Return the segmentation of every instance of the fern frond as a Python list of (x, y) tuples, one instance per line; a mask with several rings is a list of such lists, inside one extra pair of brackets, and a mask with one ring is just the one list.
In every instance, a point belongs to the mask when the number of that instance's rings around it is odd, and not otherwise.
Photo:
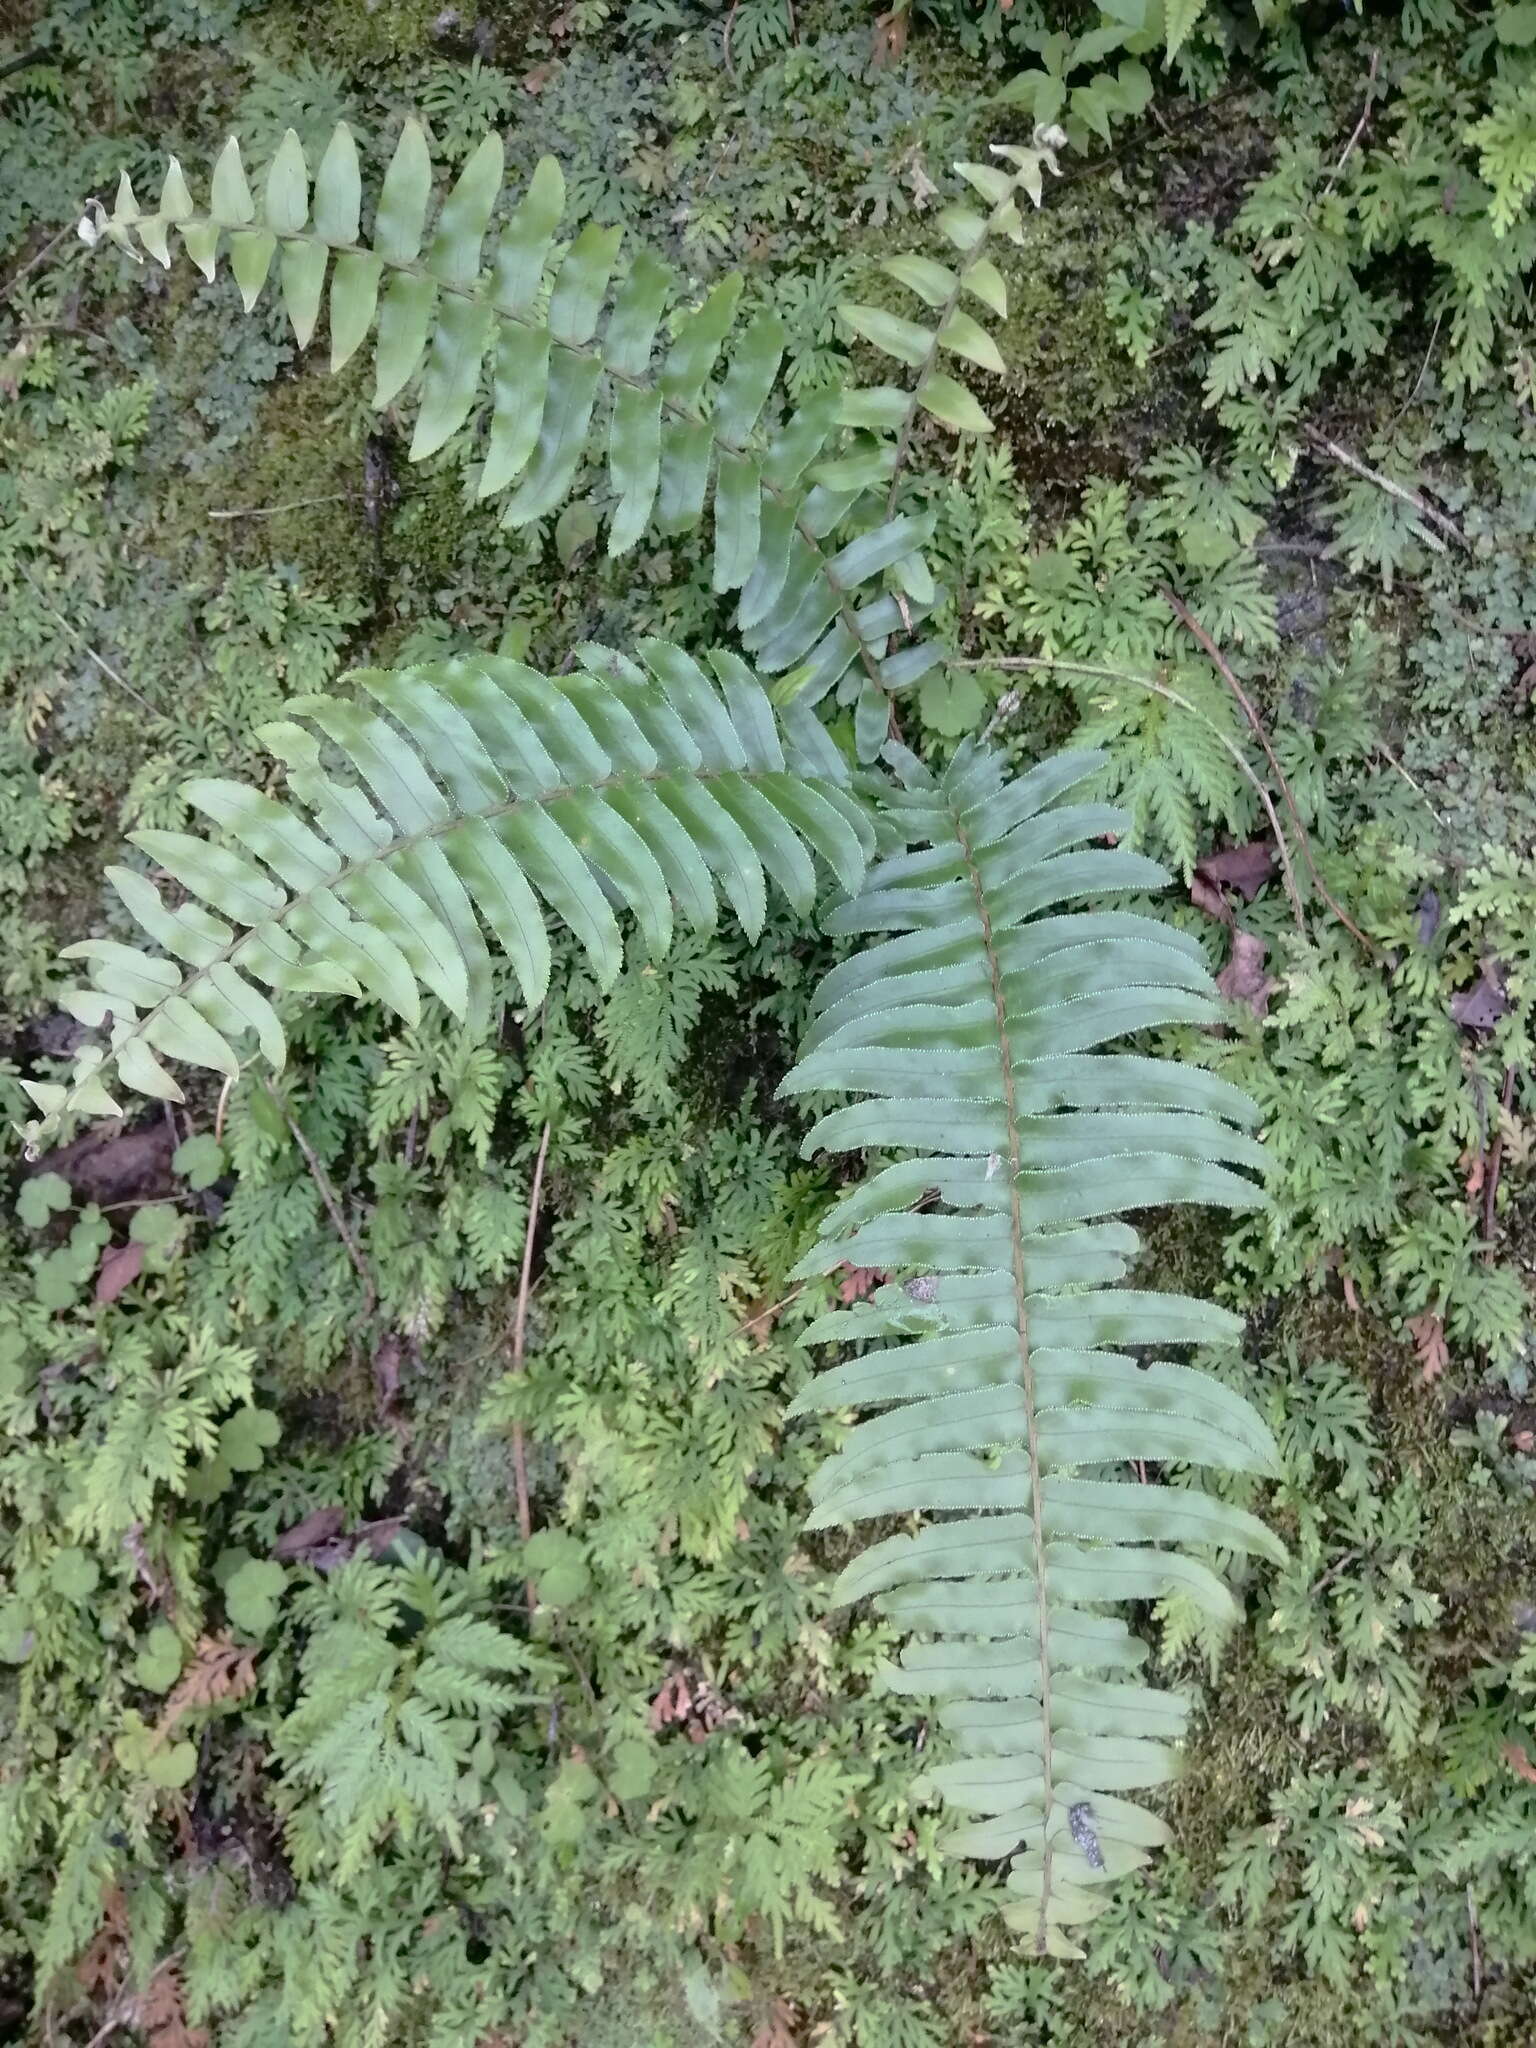
[[(610, 898), (631, 909), (653, 955), (670, 945), (676, 908), (694, 927), (711, 927), (722, 895), (751, 934), (765, 918), (765, 873), (803, 911), (816, 895), (815, 854), (845, 887), (856, 887), (875, 841), (863, 808), (846, 790), (847, 767), (812, 714), (796, 706), (781, 714), (738, 656), (716, 654), (714, 680), (673, 644), (648, 640), (639, 649), (647, 671), (602, 647), (579, 649), (585, 673), (550, 679), (503, 657), (472, 657), (408, 671), (359, 673), (359, 700), (306, 696), (257, 735), (286, 771), (286, 798), (224, 779), (198, 778), (185, 785), (186, 800), (226, 834), (222, 841), (155, 829), (136, 833), (134, 842), (187, 896), (173, 909), (145, 874), (120, 866), (106, 872), (130, 915), (163, 954), (97, 939), (67, 949), (92, 963), (93, 983), (65, 1000), (72, 1016), (111, 1038), (81, 1055), (72, 1106), (102, 1114), (108, 1060), (128, 1089), (179, 1100), (161, 1056), (231, 1075), (239, 1070), (234, 1041), (249, 1032), (270, 1066), (282, 1067), (285, 1035), (265, 989), (369, 995), (414, 1024), (425, 988), (461, 1017), (484, 1021), (490, 984), (487, 932), (510, 960), (529, 1005), (542, 1000), (550, 968), (545, 906), (573, 930), (604, 986), (619, 973), (622, 945)], [(69, 1098), (61, 1084), (29, 1084), (45, 1115), (56, 1116)], [(328, 749), (344, 759), (351, 777), (331, 773)]]
[(927, 1526), (880, 1541), (841, 1574), (839, 1601), (875, 1595), (883, 1613), (915, 1632), (890, 1685), (936, 1703), (954, 1757), (930, 1773), (935, 1788), (967, 1818), (948, 1839), (959, 1853), (1010, 1860), (1011, 1918), (1044, 1954), (1077, 1954), (1066, 1931), (1103, 1909), (1096, 1886), (1143, 1861), (1162, 1824), (1118, 1795), (1171, 1776), (1185, 1704), (1133, 1681), (1146, 1650), (1105, 1607), (1179, 1590), (1219, 1616), (1233, 1609), (1225, 1585), (1185, 1548), (1277, 1553), (1279, 1545), (1253, 1516), (1190, 1489), (1126, 1480), (1126, 1461), (1174, 1461), (1240, 1471), (1273, 1470), (1276, 1448), (1255, 1411), (1213, 1379), (1178, 1363), (1139, 1364), (1139, 1349), (1229, 1341), (1240, 1327), (1230, 1314), (1194, 1299), (1118, 1288), (1139, 1242), (1122, 1213), (1187, 1200), (1240, 1209), (1258, 1203), (1252, 1105), (1215, 1075), (1168, 1060), (1099, 1050), (1121, 1034), (1221, 1015), (1197, 945), (1138, 913), (1063, 907), (1167, 880), (1146, 857), (1093, 842), (1124, 830), (1124, 815), (1102, 804), (1062, 801), (1103, 763), (1086, 750), (1059, 755), (1010, 783), (998, 757), (966, 747), (939, 781), (903, 755), (896, 809), (915, 849), (879, 863), (830, 928), (897, 933), (835, 968), (818, 993), (815, 1021), (786, 1093), (841, 1091), (863, 1098), (820, 1119), (805, 1149), (895, 1155), (833, 1209), (800, 1275), (848, 1264), (905, 1274), (862, 1308), (822, 1316), (805, 1341), (876, 1345), (815, 1377), (794, 1411), (865, 1411), (813, 1484), (814, 1526), (923, 1514)]
[(860, 730), (878, 743), (887, 728), (886, 694), (912, 686), (940, 660), (940, 649), (915, 635), (934, 599), (926, 521), (894, 514), (895, 488), (919, 410), (954, 431), (987, 432), (990, 422), (963, 381), (935, 369), (938, 352), (1000, 370), (996, 342), (958, 303), (962, 292), (999, 317), (1007, 310), (1004, 280), (982, 251), (995, 231), (1021, 240), (1017, 191), (1038, 192), (1038, 151), (1002, 150), (1017, 167), (956, 166), (992, 204), (986, 218), (957, 205), (942, 210), (938, 225), (958, 252), (956, 272), (920, 256), (892, 259), (888, 272), (941, 310), (933, 332), (872, 308), (844, 307), (850, 326), (918, 370), (911, 388), (820, 389), (796, 407), (782, 401), (785, 329), (770, 311), (735, 329), (744, 279), (727, 275), (697, 307), (672, 317), (677, 282), (668, 266), (642, 248), (623, 266), (620, 230), (587, 223), (565, 242), (565, 180), (554, 159), (542, 159), (504, 227), (492, 234), (505, 173), (501, 138), (489, 134), (466, 164), (428, 231), (434, 173), (423, 127), (406, 120), (365, 231), (363, 175), (351, 130), (339, 123), (312, 174), (297, 134), (287, 132), (255, 197), (234, 136), (215, 163), (208, 206), (199, 208), (177, 159), (170, 158), (157, 208), (141, 212), (125, 173), (111, 214), (96, 205), (80, 231), (168, 267), (178, 243), (210, 281), (225, 255), (249, 311), (273, 274), (298, 345), (308, 346), (327, 307), (333, 372), (373, 339), (377, 407), (418, 385), (412, 460), (432, 455), (472, 420), (489, 363), (489, 426), (480, 450), (479, 497), (508, 496), (501, 523), (519, 528), (558, 511), (591, 461), (607, 472), (609, 554), (624, 554), (650, 530), (675, 536), (714, 519), (713, 589), (736, 594), (736, 629), (760, 670), (793, 675), (811, 703), (856, 669), (864, 697)]

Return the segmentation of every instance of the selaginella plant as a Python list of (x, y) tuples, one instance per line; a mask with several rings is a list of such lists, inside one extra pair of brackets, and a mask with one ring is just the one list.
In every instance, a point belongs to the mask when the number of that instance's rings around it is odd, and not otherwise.
[[(991, 209), (938, 215), (953, 257), (897, 256), (883, 270), (933, 313), (931, 325), (863, 302), (845, 309), (850, 329), (914, 372), (908, 385), (839, 385), (794, 408), (775, 398), (783, 340), (770, 311), (731, 338), (738, 279), (663, 324), (674, 281), (644, 250), (621, 270), (618, 232), (587, 224), (561, 242), (562, 180), (544, 163), (486, 251), (502, 188), (499, 141), (475, 153), (426, 234), (432, 175), (422, 130), (407, 122), (364, 231), (359, 154), (339, 128), (313, 177), (291, 132), (254, 200), (234, 141), (219, 158), (206, 211), (173, 161), (155, 213), (140, 213), (125, 179), (113, 214), (94, 208), (83, 232), (168, 264), (177, 241), (210, 279), (225, 253), (249, 308), (273, 270), (299, 341), (314, 333), (328, 281), (333, 366), (374, 337), (379, 404), (419, 379), (414, 454), (426, 455), (486, 415), (477, 495), (508, 492), (507, 523), (547, 517), (589, 469), (609, 504), (609, 549), (713, 523), (715, 589), (732, 592), (746, 653), (642, 641), (635, 656), (586, 644), (558, 677), (494, 655), (355, 676), (348, 694), (299, 698), (259, 735), (275, 764), (263, 787), (205, 777), (184, 792), (211, 832), (135, 834), (141, 861), (107, 870), (126, 912), (155, 950), (99, 938), (70, 949), (93, 969), (66, 1007), (94, 1032), (69, 1081), (33, 1081), (35, 1144), (69, 1114), (118, 1114), (111, 1087), (176, 1099), (175, 1061), (235, 1079), (248, 1059), (282, 1067), (285, 1008), (316, 992), (370, 1000), (412, 1021), (426, 990), (477, 1032), (490, 1032), (493, 946), (535, 1005), (549, 978), (548, 919), (569, 926), (605, 984), (620, 971), (622, 912), (660, 963), (678, 920), (707, 927), (723, 906), (755, 933), (769, 880), (807, 917), (829, 878), (841, 897), (823, 927), (883, 936), (827, 976), (789, 1093), (854, 1097), (815, 1124), (806, 1147), (867, 1161), (823, 1224), (802, 1275), (855, 1263), (889, 1275), (867, 1303), (825, 1315), (809, 1334), (848, 1353), (810, 1382), (793, 1408), (859, 1416), (815, 1483), (813, 1525), (896, 1524), (842, 1573), (839, 1599), (871, 1597), (911, 1639), (888, 1683), (935, 1705), (946, 1748), (929, 1781), (959, 1817), (952, 1849), (1007, 1864), (1008, 1915), (1038, 1954), (1075, 1955), (1072, 1935), (1164, 1832), (1158, 1818), (1122, 1796), (1171, 1776), (1186, 1703), (1137, 1681), (1147, 1648), (1110, 1609), (1177, 1591), (1224, 1618), (1234, 1603), (1207, 1558), (1279, 1547), (1255, 1518), (1187, 1483), (1147, 1482), (1146, 1465), (1270, 1471), (1275, 1446), (1248, 1402), (1162, 1350), (1231, 1341), (1238, 1325), (1210, 1304), (1121, 1286), (1139, 1244), (1126, 1212), (1183, 1201), (1243, 1208), (1259, 1201), (1252, 1106), (1203, 1068), (1107, 1047), (1130, 1033), (1220, 1016), (1197, 944), (1120, 902), (1167, 879), (1124, 845), (1125, 815), (1084, 795), (1101, 757), (1070, 750), (1015, 776), (1002, 754), (968, 743), (936, 773), (890, 737), (890, 699), (943, 657), (916, 629), (934, 594), (919, 523), (898, 510), (902, 466), (923, 419), (978, 433), (988, 418), (941, 356), (998, 367), (996, 344), (962, 302), (1006, 310), (989, 236), (1021, 237), (1020, 192), (1038, 198), (1046, 144), (960, 169)], [(815, 711), (831, 691), (853, 705), (866, 769), (852, 768)]]

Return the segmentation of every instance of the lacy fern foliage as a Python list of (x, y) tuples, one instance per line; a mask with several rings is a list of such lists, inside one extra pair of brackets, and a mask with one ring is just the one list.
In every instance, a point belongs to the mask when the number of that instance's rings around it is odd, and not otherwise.
[[(462, 658), (434, 667), (359, 675), (362, 698), (302, 697), (259, 735), (287, 774), (286, 801), (230, 779), (196, 778), (183, 793), (225, 838), (149, 829), (135, 843), (186, 896), (173, 908), (141, 870), (115, 865), (107, 873), (124, 906), (161, 954), (98, 938), (68, 949), (93, 964), (93, 982), (67, 999), (71, 1015), (111, 1038), (78, 1056), (74, 1107), (105, 1114), (108, 1061), (128, 1089), (172, 1100), (181, 1095), (161, 1056), (237, 1075), (236, 1040), (252, 1034), (266, 1062), (280, 1069), (286, 1052), (282, 1024), (265, 990), (369, 996), (414, 1025), (424, 988), (482, 1029), (489, 1005), (489, 935), (512, 964), (528, 1004), (541, 1002), (550, 975), (545, 906), (572, 929), (605, 987), (623, 965), (613, 901), (631, 909), (653, 958), (667, 951), (677, 911), (696, 928), (711, 927), (722, 895), (750, 934), (765, 918), (765, 875), (804, 911), (817, 893), (815, 854), (846, 888), (856, 887), (875, 841), (863, 807), (847, 792), (844, 762), (811, 714), (793, 706), (781, 717), (739, 657), (717, 654), (715, 681), (673, 644), (642, 643), (647, 671), (601, 647), (581, 649), (587, 672), (552, 680), (503, 657)], [(64, 1107), (62, 1084), (28, 1084), (45, 1116)]]
[(1163, 1823), (1118, 1795), (1170, 1777), (1185, 1703), (1134, 1681), (1146, 1650), (1105, 1607), (1180, 1591), (1218, 1619), (1234, 1613), (1228, 1590), (1196, 1552), (1280, 1550), (1250, 1514), (1185, 1486), (1137, 1483), (1130, 1460), (1272, 1473), (1277, 1452), (1249, 1403), (1197, 1370), (1137, 1355), (1235, 1338), (1237, 1319), (1196, 1299), (1119, 1288), (1139, 1242), (1123, 1212), (1189, 1201), (1241, 1209), (1259, 1202), (1253, 1106), (1227, 1083), (1191, 1065), (1100, 1049), (1125, 1033), (1220, 1016), (1197, 945), (1139, 913), (1066, 907), (1160, 884), (1163, 872), (1140, 854), (1092, 842), (1124, 831), (1124, 815), (1102, 804), (1062, 801), (1103, 763), (1086, 749), (1060, 754), (1010, 783), (997, 756), (967, 748), (938, 780), (908, 757), (894, 807), (915, 849), (879, 863), (834, 928), (895, 933), (836, 968), (821, 987), (804, 1057), (783, 1086), (795, 1095), (840, 1090), (863, 1098), (821, 1118), (806, 1149), (897, 1155), (840, 1201), (800, 1270), (806, 1276), (849, 1264), (901, 1274), (867, 1305), (823, 1316), (806, 1341), (873, 1346), (812, 1380), (795, 1408), (862, 1414), (813, 1484), (816, 1526), (922, 1514), (925, 1527), (882, 1539), (841, 1574), (840, 1599), (876, 1596), (884, 1613), (915, 1633), (890, 1684), (936, 1705), (954, 1758), (931, 1772), (933, 1785), (964, 1817), (949, 1846), (1009, 1863), (1010, 1917), (1042, 1954), (1077, 1954), (1067, 1930), (1103, 1909), (1101, 1885), (1143, 1861)]

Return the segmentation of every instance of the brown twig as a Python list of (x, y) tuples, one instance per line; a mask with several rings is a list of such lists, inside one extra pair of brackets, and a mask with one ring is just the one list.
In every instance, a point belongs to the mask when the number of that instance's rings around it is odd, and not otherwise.
[[(1419, 517), (1463, 549), (1471, 546), (1465, 535), (1453, 520), (1433, 506), (1420, 494), (1396, 482), (1368, 465), (1337, 442), (1309, 424), (1302, 430), (1308, 441), (1335, 461), (1414, 510)], [(1435, 552), (1445, 553), (1445, 543), (1434, 531), (1423, 531), (1423, 539)]]
[(77, 222), (73, 218), (52, 236), (34, 255), (18, 268), (0, 289), (0, 304), (6, 303), (15, 289), (24, 278), (43, 263), (59, 243), (76, 232)]
[(1361, 114), (1340, 158), (1324, 187), (1321, 199), (1325, 200), (1332, 192), (1364, 132), (1371, 114), (1380, 59), (1380, 49), (1372, 49)]
[(1423, 786), (1404, 765), (1397, 755), (1385, 741), (1377, 740), (1376, 750), (1419, 796), (1439, 824), (1444, 827), (1446, 823), (1445, 815), (1437, 809)]
[(1481, 1959), (1478, 1930), (1478, 1919), (1472, 1883), (1469, 1881), (1466, 1888), (1474, 2004), (1480, 2006), (1482, 1994), (1482, 1980)]
[(139, 692), (92, 647), (69, 619), (52, 604), (22, 560), (18, 557), (15, 564), (42, 605), (104, 675), (142, 707), (147, 715), (158, 722), (161, 716), (144, 696)]
[[(1227, 752), (1255, 792), (1266, 815), (1275, 843), (1284, 885), (1297, 929), (1306, 934), (1305, 915), (1285, 836), (1270, 795), (1241, 751), (1217, 725), (1184, 695), (1165, 683), (1138, 673), (1109, 666), (1047, 656), (976, 657), (951, 664), (958, 667), (994, 668), (1005, 671), (1057, 671), (1085, 675), (1130, 684), (1180, 707), (1208, 728)], [(1017, 697), (1010, 706), (1007, 695), (1001, 699), (983, 737), (989, 738), (1006, 710), (1017, 708)]]
[(737, 1325), (730, 1334), (729, 1341), (776, 1317), (779, 1312), (794, 1302), (803, 1291), (807, 1283), (799, 1282), (788, 1293), (777, 1301), (756, 1311)]
[(731, 56), (731, 35), (739, 0), (731, 0), (724, 24), (722, 43), (722, 56), (725, 69), (729, 78), (734, 82), (735, 74)]
[(371, 1315), (378, 1298), (371, 1272), (346, 1222), (334, 1189), (319, 1159), (283, 1100), (264, 1080), (261, 1085), (279, 1111), (303, 1156), (331, 1221), (366, 1292), (364, 1318)]
[(1288, 784), (1259, 715), (1216, 643), (1170, 586), (1159, 585), (1159, 593), (1212, 662), (1242, 708), (1274, 774), (1297, 835), (1297, 841), (1316, 888), (1331, 911), (1367, 951), (1373, 954), (1378, 950), (1353, 921), (1325, 885), (1311, 851), (1310, 842)]
[(15, 57), (0, 66), (0, 82), (25, 70), (50, 60), (52, 53), (45, 46), (38, 46)]
[(1308, 1599), (1313, 1598), (1330, 1584), (1346, 1569), (1363, 1555), (1363, 1550), (1356, 1548), (1347, 1551), (1330, 1567), (1319, 1576), (1308, 1589)]
[[(520, 1278), (513, 1323), (511, 1372), (518, 1375), (523, 1370), (526, 1320), (531, 1281), (533, 1256), (544, 1173), (551, 1127), (546, 1119), (541, 1135), (531, 1185)], [(526, 1446), (521, 1421), (515, 1419), (512, 1426), (512, 1449), (518, 1522), (521, 1537), (526, 1542), (532, 1534), (531, 1513), (526, 1462)], [(534, 1591), (530, 1585), (528, 1592), (530, 1612), (534, 1604)]]
[(230, 509), (210, 509), (206, 515), (209, 519), (226, 521), (239, 519), (275, 516), (296, 510), (338, 502), (356, 500), (362, 495), (354, 491), (341, 491), (287, 503), (252, 508)]
[[(1492, 1264), (1495, 1256), (1494, 1234), (1496, 1198), (1500, 1181), (1504, 1143), (1504, 1126), (1502, 1120), (1490, 1146), (1484, 1180), (1484, 1208), (1483, 1212), (1484, 1262)], [(1512, 1066), (1505, 1069), (1501, 1101), (1502, 1112), (1507, 1119), (1510, 1112), (1516, 1071)]]
[(1436, 316), (1417, 377), (1407, 397), (1389, 422), (1389, 429), (1396, 424), (1413, 405), (1427, 375), (1441, 328), (1443, 312)]

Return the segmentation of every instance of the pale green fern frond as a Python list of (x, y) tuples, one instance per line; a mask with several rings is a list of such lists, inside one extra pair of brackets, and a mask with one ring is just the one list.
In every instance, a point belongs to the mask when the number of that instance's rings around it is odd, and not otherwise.
[(814, 1526), (923, 1515), (927, 1525), (880, 1541), (842, 1572), (838, 1600), (868, 1596), (914, 1636), (889, 1682), (936, 1705), (951, 1753), (930, 1780), (963, 1819), (949, 1841), (958, 1853), (1009, 1860), (1010, 1917), (1041, 1954), (1077, 1954), (1068, 1931), (1103, 1909), (1103, 1883), (1140, 1863), (1165, 1832), (1156, 1818), (1119, 1795), (1170, 1777), (1185, 1703), (1135, 1682), (1146, 1649), (1107, 1608), (1178, 1591), (1224, 1618), (1234, 1603), (1199, 1551), (1279, 1551), (1254, 1517), (1193, 1489), (1137, 1482), (1130, 1460), (1269, 1472), (1276, 1454), (1267, 1428), (1243, 1399), (1184, 1364), (1140, 1362), (1139, 1353), (1233, 1339), (1237, 1319), (1196, 1299), (1118, 1288), (1139, 1243), (1122, 1213), (1187, 1200), (1240, 1209), (1258, 1203), (1252, 1105), (1213, 1074), (1169, 1060), (1100, 1050), (1122, 1034), (1221, 1016), (1197, 944), (1139, 913), (1067, 907), (1166, 881), (1152, 861), (1102, 839), (1124, 832), (1124, 815), (1099, 803), (1062, 801), (1102, 764), (1087, 750), (1056, 756), (1011, 783), (999, 758), (967, 747), (939, 781), (906, 756), (894, 809), (915, 849), (879, 863), (832, 928), (896, 933), (835, 969), (821, 987), (804, 1055), (784, 1089), (862, 1096), (816, 1124), (806, 1149), (892, 1156), (831, 1211), (801, 1276), (852, 1264), (898, 1275), (865, 1306), (824, 1315), (806, 1340), (873, 1346), (814, 1378), (794, 1409), (863, 1413), (813, 1484)]
[(100, 938), (68, 949), (93, 964), (93, 983), (66, 999), (71, 1015), (110, 1038), (79, 1055), (73, 1101), (63, 1084), (28, 1084), (45, 1117), (70, 1106), (108, 1114), (104, 1075), (111, 1064), (126, 1087), (162, 1099), (181, 1095), (162, 1057), (234, 1075), (240, 1066), (234, 1042), (248, 1034), (274, 1069), (284, 1063), (284, 1032), (266, 990), (368, 995), (414, 1025), (423, 988), (482, 1028), (491, 984), (487, 934), (511, 962), (528, 1004), (543, 999), (550, 967), (545, 907), (571, 928), (606, 986), (623, 962), (614, 903), (630, 909), (653, 956), (669, 946), (676, 912), (699, 929), (712, 926), (721, 896), (754, 936), (765, 918), (765, 874), (803, 911), (816, 896), (815, 854), (845, 888), (857, 886), (875, 839), (863, 807), (846, 791), (846, 765), (812, 715), (795, 705), (781, 715), (739, 657), (717, 653), (714, 680), (673, 644), (651, 640), (640, 647), (645, 670), (604, 648), (579, 649), (585, 673), (550, 679), (503, 657), (470, 657), (401, 672), (361, 672), (358, 699), (306, 696), (258, 735), (286, 772), (286, 797), (215, 777), (189, 781), (184, 795), (224, 837), (145, 829), (134, 842), (186, 895), (177, 908), (137, 869), (107, 869), (122, 903), (161, 954)]
[[(735, 331), (743, 278), (731, 274), (673, 320), (677, 281), (669, 267), (643, 248), (622, 265), (620, 229), (585, 223), (567, 242), (565, 181), (554, 159), (543, 159), (505, 225), (491, 233), (503, 186), (504, 148), (494, 133), (472, 155), (429, 226), (434, 172), (423, 128), (413, 118), (405, 124), (365, 229), (364, 180), (352, 132), (339, 123), (312, 173), (297, 134), (286, 134), (255, 197), (233, 136), (215, 163), (208, 206), (200, 207), (173, 157), (155, 210), (142, 212), (124, 175), (111, 214), (97, 206), (81, 233), (169, 266), (179, 244), (210, 280), (224, 254), (249, 310), (273, 273), (297, 341), (307, 347), (327, 307), (333, 371), (373, 340), (375, 406), (387, 405), (418, 379), (412, 459), (436, 452), (475, 415), (489, 362), (489, 426), (480, 450), (479, 497), (509, 493), (501, 523), (518, 528), (556, 512), (592, 462), (607, 473), (609, 553), (628, 551), (649, 531), (690, 533), (713, 512), (713, 589), (736, 594), (736, 624), (759, 669), (794, 675), (811, 702), (854, 670), (866, 695), (863, 728), (884, 738), (886, 693), (912, 685), (939, 660), (939, 649), (914, 635), (934, 597), (923, 521), (895, 515), (888, 498), (920, 408), (950, 428), (985, 432), (987, 416), (957, 379), (935, 373), (927, 344), (914, 390), (825, 388), (791, 408), (780, 393), (786, 331), (771, 311)], [(988, 232), (1018, 232), (1013, 177), (989, 167), (961, 166), (995, 201), (989, 219), (950, 208), (966, 290), (997, 314), (1007, 308), (1001, 277), (980, 253)], [(950, 308), (932, 344), (993, 368), (997, 347), (971, 316)], [(913, 275), (942, 269), (911, 258)]]

